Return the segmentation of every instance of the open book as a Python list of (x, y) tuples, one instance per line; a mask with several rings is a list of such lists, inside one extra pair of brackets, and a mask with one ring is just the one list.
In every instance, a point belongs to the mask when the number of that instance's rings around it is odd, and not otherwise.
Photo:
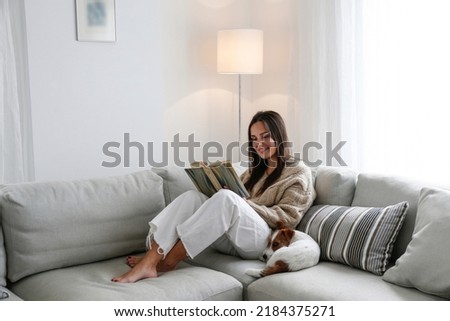
[(203, 162), (195, 162), (191, 164), (191, 168), (186, 168), (185, 170), (199, 191), (209, 197), (221, 189), (225, 187), (243, 197), (248, 197), (249, 194), (233, 167), (230, 161), (218, 161), (209, 165)]

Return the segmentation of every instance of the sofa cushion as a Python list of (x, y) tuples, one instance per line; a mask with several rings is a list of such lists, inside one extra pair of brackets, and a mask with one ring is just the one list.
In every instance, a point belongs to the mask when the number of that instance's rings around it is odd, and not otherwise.
[(43, 300), (58, 301), (146, 301), (213, 300), (242, 300), (242, 285), (236, 280), (230, 276), (216, 271), (200, 267), (195, 267), (185, 263), (181, 263), (176, 270), (162, 274), (157, 279), (146, 279), (133, 283), (118, 283), (110, 281), (113, 277), (124, 273), (130, 269), (125, 263), (125, 257), (43, 272), (21, 280), (11, 286), (12, 290), (18, 295), (25, 300), (39, 301)]
[[(1, 203), (0, 201), (0, 287), (2, 286), (6, 286), (7, 283), (6, 278), (6, 254), (4, 246), (4, 239), (2, 226), (1, 219), (1, 214), (2, 210)], [(2, 195), (3, 193), (1, 189), (0, 190), (0, 200), (2, 199)]]
[(443, 298), (426, 294), (415, 289), (411, 289), (384, 282), (380, 277), (373, 274), (344, 265), (330, 262), (321, 262), (313, 267), (299, 271), (275, 274), (270, 276), (259, 279), (248, 286), (247, 290), (249, 300), (268, 301), (278, 300), (282, 301), (286, 300), (291, 301), (397, 301), (408, 300), (412, 301), (433, 300), (444, 300)]
[(265, 263), (259, 260), (244, 260), (236, 255), (223, 254), (212, 247), (209, 247), (193, 259), (189, 259), (189, 263), (192, 264), (205, 267), (228, 274), (242, 283), (244, 292), (243, 295), (246, 300), (246, 287), (255, 280), (254, 278), (245, 273), (247, 269), (251, 268), (256, 269), (264, 269)]
[(411, 239), (414, 226), (418, 199), (423, 183), (403, 178), (376, 174), (359, 174), (352, 206), (378, 207), (382, 207), (398, 203), (403, 201), (407, 201), (409, 205), (404, 221), (403, 225), (396, 240), (392, 254), (391, 262), (395, 262), (398, 257), (403, 254), (407, 246)]
[(408, 206), (407, 201), (383, 208), (373, 208), (324, 205), (316, 205), (311, 207), (301, 221), (298, 228), (316, 240), (321, 250), (321, 259), (346, 264), (381, 276), (386, 269), (395, 239), (402, 224), (405, 213)]
[(145, 241), (148, 230), (148, 222), (164, 208), (164, 200), (161, 177), (148, 170), (122, 176), (98, 179), (76, 181), (28, 183), (3, 186), (2, 217), (6, 251), (8, 255), (7, 266), (7, 274), (10, 281), (14, 282), (24, 277), (41, 271), (102, 260), (145, 249)]
[(0, 300), (5, 300), (9, 298), (9, 291), (7, 291), (7, 289), (2, 286), (0, 286)]
[(315, 188), (317, 195), (314, 204), (340, 205), (347, 206), (351, 205), (356, 187), (357, 173), (353, 170), (347, 167), (333, 167), (321, 166), (313, 170), (315, 180)]
[(450, 227), (450, 192), (445, 190), (424, 188), (420, 195), (415, 226), (412, 239), (407, 248), (405, 253), (398, 259), (394, 267), (390, 268), (383, 277), (384, 280), (404, 286), (409, 287), (414, 287), (424, 292), (444, 297), (450, 300), (450, 253), (449, 255), (450, 241), (449, 235)]
[(183, 167), (170, 166), (166, 167), (158, 168), (156, 167), (151, 169), (164, 180), (164, 195), (167, 206), (171, 202), (177, 197), (183, 193), (189, 190), (196, 190), (196, 188), (189, 177), (186, 173)]
[(1, 286), (0, 287), (0, 302), (3, 301), (22, 301), (22, 299), (8, 289)]

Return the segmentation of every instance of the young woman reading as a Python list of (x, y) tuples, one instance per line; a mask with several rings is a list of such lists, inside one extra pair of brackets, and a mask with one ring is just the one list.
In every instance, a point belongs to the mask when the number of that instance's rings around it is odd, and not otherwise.
[(189, 191), (181, 195), (172, 202), (156, 217), (149, 223), (150, 227), (147, 239), (148, 250), (144, 257), (128, 257), (127, 262), (132, 269), (123, 275), (115, 277), (111, 281), (130, 283), (146, 278), (156, 278), (159, 272), (165, 272), (175, 269), (178, 263), (188, 257), (193, 258), (210, 245), (225, 253), (239, 256), (245, 259), (256, 259), (260, 257), (266, 245), (273, 228), (281, 221), (288, 227), (295, 228), (315, 198), (310, 169), (301, 162), (294, 159), (289, 151), (286, 128), (282, 117), (274, 111), (263, 111), (253, 116), (248, 128), (250, 167), (241, 177), (250, 195), (246, 200), (229, 190), (225, 189), (219, 191), (209, 198), (197, 191)]

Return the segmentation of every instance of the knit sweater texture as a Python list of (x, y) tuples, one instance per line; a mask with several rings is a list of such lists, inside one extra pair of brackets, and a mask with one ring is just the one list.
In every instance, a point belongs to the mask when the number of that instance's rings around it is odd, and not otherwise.
[[(259, 190), (268, 176), (266, 174), (258, 181), (250, 192), (250, 196), (246, 200), (251, 207), (266, 221), (271, 228), (275, 229), (280, 221), (287, 227), (294, 228), (298, 225), (300, 221), (315, 199), (315, 191), (313, 186), (311, 169), (301, 162), (293, 166), (288, 166), (284, 168), (279, 178), (269, 187), (260, 194), (256, 195)], [(250, 177), (250, 168), (241, 175), (241, 180), (245, 183)]]

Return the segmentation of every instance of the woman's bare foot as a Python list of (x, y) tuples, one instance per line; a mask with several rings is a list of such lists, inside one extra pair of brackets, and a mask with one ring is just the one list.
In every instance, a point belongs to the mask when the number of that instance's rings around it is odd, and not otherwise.
[(176, 269), (178, 263), (186, 259), (187, 257), (187, 253), (185, 248), (183, 244), (179, 239), (177, 242), (165, 258), (158, 263), (157, 267), (157, 271), (160, 272), (168, 272)]
[(127, 265), (131, 267), (132, 268), (141, 261), (143, 257), (135, 256), (128, 256), (126, 260)]
[[(177, 266), (169, 265), (164, 261), (166, 260), (163, 260), (159, 262), (157, 266), (157, 271), (160, 272), (168, 272), (174, 270), (176, 267)], [(126, 264), (132, 268), (138, 264), (143, 258), (144, 257), (134, 256), (128, 256), (126, 260)]]
[(177, 266), (177, 263), (169, 264), (164, 260), (160, 262), (159, 262), (157, 266), (157, 271), (160, 272), (167, 272), (175, 270)]
[(153, 242), (151, 250), (146, 253), (144, 257), (132, 257), (134, 256), (127, 257), (127, 263), (129, 266), (134, 265), (131, 270), (121, 276), (115, 277), (111, 280), (114, 282), (127, 283), (133, 283), (139, 280), (147, 278), (155, 278), (158, 276), (158, 272), (166, 272), (174, 270), (177, 266), (179, 262), (183, 260), (187, 257), (187, 253), (182, 243), (179, 239), (178, 241), (163, 261), (163, 254), (158, 253), (158, 245)]
[(155, 278), (158, 276), (156, 267), (163, 257), (163, 254), (158, 253), (159, 246), (153, 241), (151, 250), (146, 253), (144, 257), (140, 258), (139, 262), (134, 261), (135, 265), (131, 270), (121, 276), (115, 277), (111, 280), (114, 282), (125, 283), (133, 283), (139, 280), (149, 278)]
[(142, 259), (139, 263), (134, 266), (131, 270), (121, 276), (115, 277), (111, 280), (114, 282), (125, 283), (133, 283), (142, 279), (151, 278), (156, 278), (158, 275), (155, 267), (147, 260)]

